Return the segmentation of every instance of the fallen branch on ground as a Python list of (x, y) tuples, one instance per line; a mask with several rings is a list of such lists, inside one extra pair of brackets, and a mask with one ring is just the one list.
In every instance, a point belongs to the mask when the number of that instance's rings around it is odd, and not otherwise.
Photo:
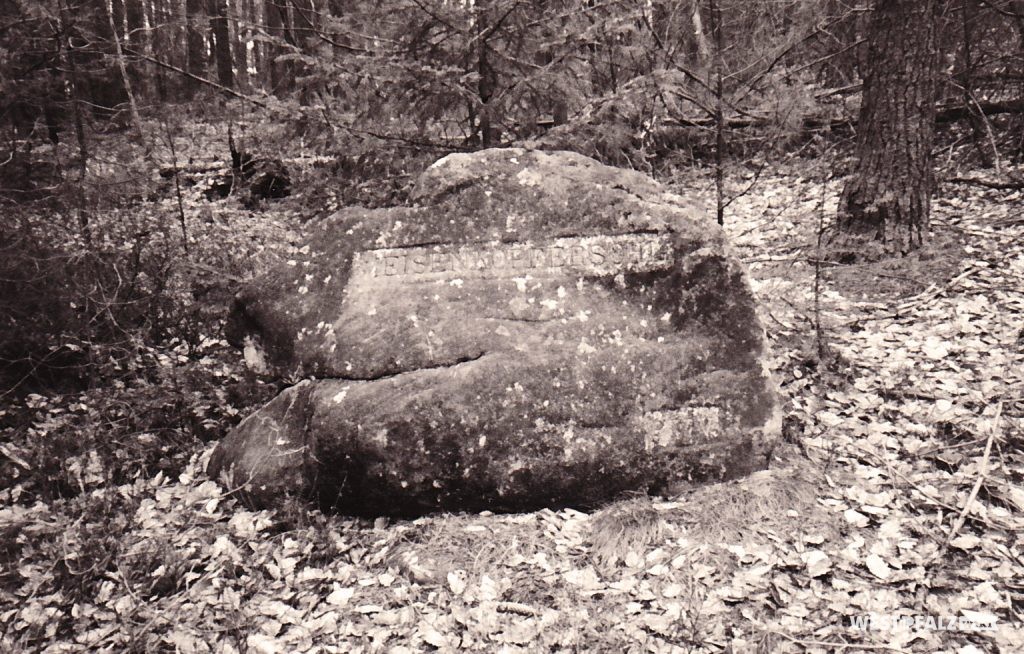
[(952, 177), (945, 180), (946, 182), (966, 184), (1001, 190), (1011, 190), (1024, 189), (1024, 180), (999, 181), (980, 178), (966, 177)]

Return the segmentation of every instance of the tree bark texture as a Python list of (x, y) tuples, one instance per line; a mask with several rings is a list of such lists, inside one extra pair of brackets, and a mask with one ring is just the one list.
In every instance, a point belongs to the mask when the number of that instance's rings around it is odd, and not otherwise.
[(210, 27), (213, 38), (213, 50), (216, 64), (218, 83), (227, 88), (234, 88), (234, 77), (230, 33), (228, 19), (226, 0), (209, 0)]
[[(265, 64), (269, 67), (271, 92), (277, 93), (286, 91), (289, 82), (286, 62), (280, 62), (275, 59), (283, 53), (283, 48), (277, 43), (264, 43)], [(286, 39), (287, 31), (287, 9), (283, 4), (284, 0), (265, 0), (264, 7), (267, 34), (280, 40)]]
[(248, 46), (251, 36), (248, 28), (245, 24), (249, 17), (245, 12), (244, 0), (232, 0), (230, 10), (233, 19), (228, 22), (232, 38), (236, 88), (243, 90), (248, 87)]
[[(150, 53), (161, 53), (170, 50), (167, 46), (170, 40), (170, 29), (167, 25), (168, 12), (163, 0), (154, 0), (144, 4), (144, 9), (148, 10), (147, 19), (149, 28), (149, 35)], [(151, 72), (158, 99), (165, 101), (171, 96), (170, 81), (166, 79), (164, 69), (156, 68)], [(139, 51), (138, 42), (133, 41), (130, 46), (134, 50)], [(170, 61), (170, 54), (165, 55)], [(146, 50), (140, 50), (146, 55)]]
[[(135, 50), (148, 53), (149, 49), (146, 41), (147, 33), (145, 22), (144, 5), (143, 0), (125, 0), (126, 24), (125, 45)], [(145, 94), (146, 81), (145, 69), (141, 62), (134, 60), (129, 61), (128, 67), (133, 87), (141, 96)]]
[[(206, 70), (205, 23), (205, 13), (202, 0), (186, 0), (185, 8), (186, 12), (186, 26), (187, 70), (190, 74), (196, 77), (204, 77)], [(193, 92), (198, 89), (198, 83), (190, 81), (190, 91)]]
[(478, 1), (476, 5), (477, 10), (476, 21), (478, 48), (477, 68), (478, 76), (478, 86), (477, 90), (480, 103), (479, 114), (479, 125), (480, 139), (482, 146), (486, 148), (496, 145), (499, 139), (500, 129), (496, 124), (495, 117), (496, 108), (491, 102), (497, 86), (497, 74), (490, 61), (489, 56), (490, 47), (487, 34), (490, 27), (491, 14), (489, 3)]
[(933, 180), (931, 154), (934, 133), (937, 66), (935, 0), (876, 0), (869, 30), (869, 54), (859, 118), (855, 168), (845, 187), (840, 200), (839, 232), (865, 236), (882, 243), (887, 252), (905, 252), (921, 246), (928, 220)]
[(91, 26), (95, 39), (87, 32), (78, 34), (83, 38), (83, 45), (88, 43), (92, 46), (80, 60), (84, 65), (80, 71), (88, 88), (87, 98), (92, 105), (93, 112), (108, 115), (121, 104), (127, 101), (123, 88), (117, 76), (110, 70), (105, 68), (104, 62), (107, 56), (112, 59), (116, 56), (114, 44), (115, 35), (113, 26), (117, 20), (117, 16), (123, 17), (123, 9), (120, 0), (116, 0), (109, 5), (105, 0), (92, 0)]

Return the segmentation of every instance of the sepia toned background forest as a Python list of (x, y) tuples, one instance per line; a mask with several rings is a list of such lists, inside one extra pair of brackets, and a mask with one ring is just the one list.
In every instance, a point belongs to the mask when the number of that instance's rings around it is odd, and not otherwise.
[[(14, 141), (33, 135), (75, 141), (87, 153), (90, 130), (134, 129), (142, 140), (157, 140), (139, 121), (187, 106), (198, 97), (237, 98), (274, 113), (323, 152), (365, 152), (368, 138), (401, 140), (426, 147), (453, 148), (504, 143), (562, 125), (601, 127), (589, 144), (602, 154), (638, 164), (677, 149), (697, 156), (712, 147), (689, 128), (751, 129), (728, 138), (733, 155), (765, 147), (783, 149), (810, 133), (856, 122), (856, 101), (868, 54), (869, 8), (861, 3), (835, 1), (709, 2), (530, 2), (509, 0), (478, 2), (359, 2), (299, 0), (105, 0), (38, 2), (6, 0), (3, 5), (3, 121)], [(1021, 113), (1024, 6), (1007, 0), (928, 3), (931, 22), (903, 26), (908, 35), (934, 30), (939, 61), (939, 123), (966, 120), (985, 142), (986, 116)], [(980, 154), (990, 164), (993, 153), (979, 142)], [(1001, 133), (1013, 127), (1005, 121), (995, 128)]]

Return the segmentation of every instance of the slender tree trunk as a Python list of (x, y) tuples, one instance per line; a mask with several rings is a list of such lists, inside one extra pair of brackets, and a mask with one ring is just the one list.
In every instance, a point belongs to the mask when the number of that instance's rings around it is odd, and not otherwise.
[(700, 8), (701, 4), (700, 0), (693, 0), (691, 14), (690, 16), (693, 30), (694, 42), (694, 50), (693, 54), (697, 55), (701, 60), (707, 60), (710, 55), (710, 51), (704, 31)]
[[(314, 38), (319, 29), (315, 8), (312, 0), (288, 0), (291, 22), (289, 44), (301, 51), (305, 51), (306, 45), (309, 40)], [(307, 74), (307, 67), (299, 62), (290, 62), (290, 69), (291, 80)], [(304, 105), (312, 104), (315, 97), (308, 86), (303, 86), (299, 101)]]
[(226, 0), (209, 0), (210, 29), (213, 40), (213, 51), (216, 64), (218, 83), (227, 88), (234, 88), (234, 81), (233, 65), (230, 43), (230, 32), (228, 24)]
[[(715, 44), (714, 56), (715, 94), (715, 129), (716, 137), (715, 160), (716, 218), (719, 225), (724, 225), (724, 211), (725, 207), (724, 186), (724, 157), (725, 141), (724, 126), (723, 69), (722, 57), (723, 53), (722, 20), (721, 12), (716, 0), (710, 0), (710, 11), (712, 23), (712, 32)], [(694, 13), (699, 16), (699, 11)]]
[(132, 122), (137, 137), (147, 153), (149, 152), (135, 98), (123, 50), (121, 46), (121, 38), (118, 34), (118, 29), (115, 23), (115, 13), (111, 12), (108, 16), (118, 66), (128, 103)]
[[(271, 92), (277, 93), (285, 91), (285, 76), (284, 64), (276, 60), (283, 50), (279, 43), (263, 43), (264, 64), (269, 73)], [(265, 0), (264, 4), (265, 22), (268, 34), (276, 40), (283, 40), (285, 36), (285, 19), (287, 14), (281, 4), (285, 0)]]
[[(145, 23), (144, 5), (143, 0), (125, 0), (126, 24), (127, 28), (124, 40), (131, 49), (148, 54), (150, 50), (147, 46)], [(144, 98), (147, 94), (146, 89), (147, 80), (141, 62), (134, 58), (128, 61), (128, 70), (132, 85), (136, 92), (138, 97)]]
[[(543, 110), (550, 110), (552, 117), (552, 124), (556, 126), (565, 124), (568, 120), (569, 107), (563, 89), (556, 87), (550, 86), (542, 105), (538, 109), (538, 115)], [(541, 67), (550, 66), (555, 59), (550, 48), (543, 48), (537, 50), (534, 56), (534, 62)], [(553, 34), (544, 34), (545, 39), (553, 38)]]
[(120, 37), (123, 32), (124, 28), (125, 11), (124, 0), (109, 0), (109, 4), (105, 5), (105, 8), (108, 9), (110, 16), (110, 27), (114, 35)]
[[(88, 98), (94, 110), (100, 114), (113, 115), (113, 110), (126, 101), (123, 86), (119, 83), (117, 74), (106, 65), (107, 57), (116, 57), (114, 45), (116, 30), (113, 28), (119, 17), (123, 17), (123, 9), (120, 0), (114, 0), (109, 5), (107, 0), (92, 0), (91, 4), (90, 25), (96, 38), (88, 37), (89, 42), (79, 63), (83, 63), (80, 79), (82, 86), (79, 90), (89, 89)], [(82, 21), (80, 17), (76, 15), (68, 17), (76, 22)], [(72, 6), (68, 5), (66, 9), (70, 14)], [(80, 12), (85, 6), (77, 8)], [(112, 12), (115, 19), (110, 18)]]
[[(186, 70), (192, 75), (198, 77), (205, 77), (206, 69), (205, 22), (205, 13), (202, 0), (186, 0), (185, 4), (186, 20), (186, 43), (187, 63)], [(190, 97), (199, 88), (197, 83), (190, 80), (188, 86)]]
[[(1018, 49), (1017, 56), (1024, 61), (1024, 0), (1014, 0), (1012, 7), (1015, 17), (1014, 21), (1018, 34)], [(1024, 160), (1024, 129), (1018, 128), (1018, 133), (1016, 139), (1017, 156)], [(1020, 80), (1018, 93), (1024, 98), (1024, 75), (1022, 75)], [(1023, 126), (1020, 118), (1018, 116), (1016, 125)]]
[(972, 129), (974, 145), (984, 166), (988, 168), (993, 166), (995, 162), (991, 152), (986, 147), (987, 136), (985, 126), (985, 117), (980, 111), (973, 93), (974, 89), (974, 75), (973, 38), (972, 23), (976, 9), (975, 3), (970, 0), (964, 0), (961, 8), (962, 30), (962, 58), (963, 72), (961, 76), (962, 94), (965, 106), (969, 112), (969, 122)]
[[(254, 38), (252, 42), (252, 62), (255, 75), (251, 80), (253, 86), (259, 85), (263, 88), (267, 87), (266, 81), (269, 74), (266, 62), (266, 48), (267, 44)], [(262, 26), (267, 24), (263, 0), (245, 0), (249, 19), (254, 26)], [(253, 28), (249, 33), (254, 36), (259, 32), (258, 28)]]
[(498, 141), (498, 130), (493, 124), (494, 107), (491, 103), (496, 86), (496, 73), (489, 59), (489, 46), (486, 34), (489, 24), (488, 2), (478, 1), (476, 5), (477, 9), (476, 18), (476, 29), (478, 53), (477, 62), (478, 84), (478, 96), (480, 101), (479, 122), (480, 141), (483, 147), (493, 147)]
[(876, 0), (869, 31), (869, 57), (859, 118), (855, 168), (842, 193), (838, 226), (841, 232), (870, 238), (883, 244), (886, 251), (903, 253), (921, 246), (928, 223), (933, 179), (931, 153), (934, 134), (936, 81), (937, 73), (935, 0)]
[[(151, 53), (166, 52), (169, 40), (168, 35), (168, 28), (166, 24), (166, 12), (164, 0), (150, 0), (144, 3), (144, 8), (148, 10), (147, 18), (150, 32)], [(170, 96), (169, 84), (162, 69), (155, 67), (150, 67), (151, 75), (156, 91), (157, 98), (162, 101), (166, 101)], [(133, 42), (132, 49), (138, 51), (137, 44)], [(174, 60), (172, 56), (167, 59)], [(145, 50), (141, 50), (145, 54), (147, 54)]]
[(231, 0), (231, 13), (234, 19), (229, 25), (232, 29), (232, 37), (236, 83), (237, 88), (244, 91), (248, 86), (248, 46), (250, 39), (250, 31), (248, 25), (252, 20), (246, 13), (247, 3), (243, 0)]
[(77, 217), (80, 231), (86, 243), (91, 244), (91, 231), (88, 214), (85, 205), (85, 183), (89, 154), (84, 128), (83, 111), (80, 94), (78, 69), (75, 54), (71, 43), (69, 13), (65, 0), (58, 0), (59, 31), (62, 36), (61, 44), (65, 52), (68, 87), (72, 96), (72, 108), (77, 142), (79, 151), (77, 195)]

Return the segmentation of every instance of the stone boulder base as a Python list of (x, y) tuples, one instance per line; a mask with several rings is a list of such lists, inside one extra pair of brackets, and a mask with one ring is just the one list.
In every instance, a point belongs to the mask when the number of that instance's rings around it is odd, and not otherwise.
[(326, 508), (357, 515), (414, 515), (441, 510), (527, 510), (547, 506), (593, 506), (627, 491), (665, 493), (686, 482), (731, 478), (765, 466), (779, 432), (779, 401), (767, 372), (764, 335), (744, 272), (708, 216), (639, 173), (610, 168), (577, 154), (506, 149), (446, 156), (421, 175), (412, 207), (345, 210), (316, 224), (296, 259), (249, 286), (238, 296), (229, 334), (253, 367), (284, 379), (303, 379), (240, 424), (215, 450), (209, 472), (257, 506), (272, 506), (289, 496), (315, 498)]

